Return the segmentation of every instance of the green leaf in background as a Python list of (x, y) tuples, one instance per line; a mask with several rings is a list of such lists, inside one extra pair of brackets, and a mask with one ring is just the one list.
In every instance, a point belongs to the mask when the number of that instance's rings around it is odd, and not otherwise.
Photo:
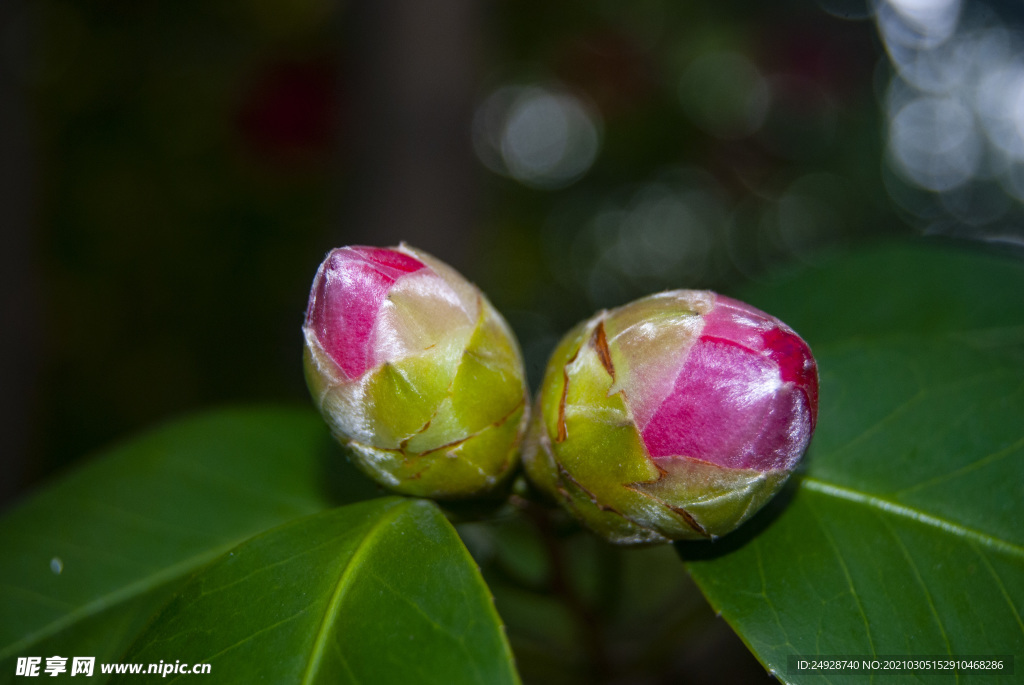
[[(311, 411), (267, 409), (221, 411), (170, 425), (124, 444), (95, 459), (7, 513), (0, 523), (0, 678), (14, 677), (16, 656), (93, 655), (100, 661), (117, 659), (133, 636), (191, 573), (246, 538), (294, 518), (324, 509), (330, 502), (325, 484), (338, 481), (325, 473), (328, 463), (345, 470), (344, 458), (333, 450), (321, 420)], [(334, 499), (352, 502), (375, 492), (362, 477), (353, 476), (346, 492), (335, 493)]]
[[(789, 655), (1000, 655), (1024, 653), (1024, 360), (1024, 264), (986, 255), (929, 248), (894, 247), (849, 256), (776, 285), (745, 294), (749, 301), (788, 322), (809, 341), (819, 362), (821, 389), (818, 425), (803, 475), (797, 476), (787, 505), (773, 508), (719, 543), (676, 546), (701, 589), (768, 669), (787, 682), (832, 682), (825, 676), (787, 673)], [(889, 675), (884, 682), (918, 682), (916, 674)], [(974, 673), (971, 682), (995, 681), (999, 676)], [(934, 682), (953, 682), (955, 674), (935, 675)]]
[(816, 350), (822, 344), (872, 339), (900, 334), (931, 336), (1017, 327), (1018, 343), (1022, 342), (1020, 326), (1024, 325), (1024, 267), (1019, 261), (979, 250), (975, 244), (960, 244), (961, 249), (941, 248), (923, 241), (848, 253), (812, 269), (801, 269), (760, 287), (752, 287), (739, 294), (740, 298), (784, 320)]
[[(179, 593), (129, 651), (124, 660), (131, 663), (208, 663), (218, 682), (321, 683), (478, 683), (487, 685), (518, 682), (501, 624), (479, 572), (455, 531), (437, 507), (429, 501), (387, 497), (327, 511), (276, 528), (237, 547), (200, 573)], [(124, 675), (124, 682), (135, 682), (139, 676)]]

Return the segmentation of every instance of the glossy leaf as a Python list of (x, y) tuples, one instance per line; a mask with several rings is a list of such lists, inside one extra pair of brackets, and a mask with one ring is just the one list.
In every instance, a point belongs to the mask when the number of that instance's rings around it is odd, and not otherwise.
[(779, 275), (773, 282), (740, 293), (739, 298), (782, 319), (815, 348), (827, 343), (860, 341), (899, 334), (941, 336), (951, 333), (1018, 326), (1024, 323), (1024, 303), (1021, 296), (1022, 265), (1019, 261), (978, 249), (977, 245), (966, 245), (961, 249), (943, 248), (923, 241), (849, 253), (811, 269), (802, 269)]
[[(288, 520), (326, 508), (335, 497), (351, 502), (377, 492), (345, 465), (343, 456), (333, 448), (321, 421), (311, 410), (249, 409), (216, 412), (164, 427), (103, 454), (7, 513), (0, 522), (0, 673), (14, 673), (13, 661), (17, 656), (94, 655), (99, 661), (116, 659), (134, 636), (188, 575), (245, 539)], [(343, 483), (331, 497), (328, 484)]]
[[(131, 663), (206, 663), (219, 682), (322, 683), (471, 683), (494, 684), (518, 682), (498, 616), (473, 560), (440, 510), (430, 501), (389, 497), (355, 504), (307, 517), (265, 533), (235, 548), (200, 573), (180, 592), (130, 650), (125, 660)], [(123, 681), (132, 683), (135, 676), (125, 674)]]
[[(766, 666), (788, 682), (830, 682), (825, 676), (787, 673), (788, 655), (988, 655), (1024, 653), (1024, 375), (1024, 266), (1017, 262), (969, 253), (900, 247), (855, 255), (749, 295), (749, 300), (792, 324), (813, 347), (821, 370), (820, 422), (803, 471), (776, 505), (719, 543), (676, 546), (700, 588)], [(887, 677), (886, 682), (916, 682), (916, 675)]]

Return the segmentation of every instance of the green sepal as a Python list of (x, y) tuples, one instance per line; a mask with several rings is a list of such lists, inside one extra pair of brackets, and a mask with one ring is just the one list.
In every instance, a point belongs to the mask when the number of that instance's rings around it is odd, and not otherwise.
[(322, 373), (318, 369), (317, 362), (309, 345), (303, 346), (303, 368), (304, 376), (307, 386), (311, 395), (318, 404), (321, 397), (323, 397), (329, 386), (329, 379)]
[(400, 449), (382, 449), (353, 442), (348, 445), (356, 455), (355, 464), (370, 477), (385, 484), (392, 490), (406, 495), (437, 498), (456, 498), (476, 495), (494, 488), (511, 473), (516, 462), (525, 406), (521, 405), (497, 423), (456, 443), (420, 454), (407, 452)]
[(565, 395), (564, 424), (567, 438), (563, 441), (555, 440), (552, 447), (560, 464), (581, 486), (600, 500), (615, 505), (615, 501), (624, 495), (622, 484), (657, 479), (659, 473), (647, 456), (640, 436), (631, 419), (620, 394), (608, 395), (613, 379), (603, 366), (593, 345), (587, 342), (569, 367), (569, 381)]
[(540, 492), (557, 499), (557, 489), (559, 484), (557, 476), (557, 466), (549, 450), (548, 439), (541, 410), (541, 405), (538, 400), (534, 404), (526, 436), (523, 442), (522, 455), (524, 469), (529, 480)]
[(505, 328), (496, 314), (491, 311), (491, 307), (485, 300), (482, 317), (463, 355), (452, 389), (453, 410), (463, 418), (468, 433), (476, 432), (495, 421), (498, 416), (502, 417), (524, 402), (527, 393), (520, 355), (510, 331)]
[(550, 356), (538, 398), (538, 413), (548, 434), (553, 440), (558, 435), (559, 411), (563, 391), (565, 387), (565, 368), (569, 361), (575, 357), (584, 341), (589, 330), (585, 323), (581, 323), (564, 336)]
[(731, 469), (694, 459), (684, 458), (656, 460), (664, 473), (660, 479), (654, 482), (632, 484), (636, 490), (647, 493), (668, 505), (684, 509), (709, 536), (716, 537), (730, 532), (752, 516), (780, 490), (790, 473), (783, 470), (759, 471), (751, 469)]
[(517, 351), (510, 336), (499, 324), (487, 305), (484, 309), (480, 320), (463, 354), (446, 398), (439, 405), (428, 426), (410, 438), (405, 446), (407, 452), (422, 453), (457, 441), (480, 432), (502, 420), (525, 402), (526, 394), (523, 371)]
[[(440, 451), (445, 455), (443, 459), (435, 458), (434, 465), (424, 472), (423, 479), (426, 485), (436, 482), (432, 490), (435, 497), (456, 497), (466, 493), (480, 493), (494, 488), (510, 474), (517, 463), (523, 428), (522, 423), (526, 407), (524, 402), (499, 423), (486, 428), (454, 446)], [(459, 484), (458, 491), (453, 491), (453, 484)]]
[(383, 364), (369, 373), (365, 395), (367, 422), (373, 429), (376, 448), (395, 448), (424, 428), (437, 411), (439, 406), (448, 394), (451, 378), (443, 368), (438, 368), (434, 354), (426, 353)]
[[(653, 544), (666, 542), (670, 539), (652, 528), (638, 524), (625, 516), (622, 511), (604, 502), (598, 503), (594, 496), (583, 488), (572, 478), (570, 474), (556, 465), (553, 458), (549, 453), (546, 458), (553, 467), (551, 472), (556, 480), (553, 491), (554, 498), (584, 525), (592, 531), (610, 542), (617, 544)], [(622, 493), (621, 500), (628, 499), (627, 493)], [(620, 504), (628, 503), (620, 500)]]

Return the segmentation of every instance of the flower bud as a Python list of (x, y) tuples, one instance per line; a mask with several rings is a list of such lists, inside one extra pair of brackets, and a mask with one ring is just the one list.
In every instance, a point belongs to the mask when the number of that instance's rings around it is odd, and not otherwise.
[(522, 360), (516, 341), (506, 322), (476, 287), (450, 267), (431, 256), (402, 244), (396, 248), (353, 246), (332, 250), (319, 268), (312, 287), (304, 325), (306, 378), (311, 394), (335, 437), (350, 449), (354, 464), (379, 483), (402, 494), (440, 498), (468, 497), (489, 490), (514, 468), (527, 421), (526, 390)]
[(523, 457), (529, 478), (590, 528), (614, 543), (652, 543), (683, 539), (711, 539), (732, 531), (768, 501), (780, 489), (806, 449), (816, 422), (818, 385), (816, 364), (806, 343), (781, 321), (745, 304), (711, 292), (681, 290), (652, 295), (610, 311), (602, 311), (563, 337), (549, 361)]

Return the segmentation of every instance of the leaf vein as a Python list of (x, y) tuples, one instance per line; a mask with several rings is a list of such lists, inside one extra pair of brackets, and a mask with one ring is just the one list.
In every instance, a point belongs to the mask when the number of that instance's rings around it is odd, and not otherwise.
[(352, 669), (347, 657), (335, 640), (332, 644), (335, 654), (350, 680), (353, 685), (357, 685), (361, 682)]
[[(376, 580), (389, 592), (401, 601), (410, 607), (427, 622), (433, 628), (442, 634), (446, 635), (459, 644), (462, 650), (470, 657), (473, 655), (467, 649), (464, 635), (458, 635), (441, 625), (417, 604), (392, 587), (386, 580), (377, 573), (371, 572), (370, 575)], [(467, 632), (471, 626), (467, 625)]]
[(928, 480), (897, 491), (893, 494), (903, 495), (937, 485), (943, 482), (960, 477), (970, 472), (999, 461), (1012, 454), (1024, 446), (1024, 436), (1020, 439), (1003, 449), (985, 456), (960, 468), (948, 473), (938, 475)]
[(873, 424), (866, 428), (855, 437), (845, 443), (839, 448), (833, 451), (832, 456), (839, 455), (871, 437), (879, 432), (892, 422), (898, 420), (900, 416), (909, 411), (916, 405), (928, 398), (928, 393), (922, 388), (916, 393)]
[(877, 656), (877, 653), (868, 618), (855, 586), (846, 561), (834, 537), (817, 510), (812, 505), (809, 509), (813, 512), (819, 528), (828, 541), (838, 561), (854, 601), (864, 624), (866, 636), (873, 656)]
[(952, 647), (943, 623), (934, 602), (934, 598), (924, 581), (917, 563), (902, 540), (886, 518), (876, 512), (876, 516), (899, 547), (903, 556), (913, 573), (916, 581), (924, 594), (928, 604), (929, 609), (946, 645), (947, 652), (951, 657), (953, 654)]
[[(310, 606), (307, 606), (301, 610), (270, 625), (264, 627), (250, 634), (244, 638), (222, 649), (217, 652), (203, 657), (200, 663), (207, 663), (211, 662), (216, 658), (225, 654), (237, 648), (254, 639), (258, 636), (271, 631), (283, 625), (291, 622), (302, 616), (309, 611)], [(164, 638), (151, 644), (157, 644), (171, 642), (179, 636), (175, 635)], [(168, 683), (172, 682), (180, 676), (177, 676)]]
[(363, 558), (378, 540), (382, 531), (403, 512), (412, 506), (412, 500), (403, 500), (384, 514), (373, 524), (359, 543), (342, 570), (333, 594), (324, 613), (320, 626), (318, 630), (309, 662), (301, 682), (305, 685), (311, 685), (323, 656), (331, 630), (332, 621), (338, 613), (347, 591), (352, 584)]
[(801, 487), (810, 491), (878, 509), (886, 513), (938, 528), (943, 531), (961, 538), (979, 543), (988, 548), (1016, 557), (1024, 558), (1024, 547), (953, 522), (895, 502), (823, 481), (812, 477), (804, 477), (801, 482)]
[(1020, 630), (1024, 635), (1024, 623), (1016, 606), (1013, 602), (1001, 578), (991, 564), (986, 555), (982, 554), (972, 543), (972, 548), (975, 552), (981, 558), (990, 574), (994, 580), (1014, 616)]

